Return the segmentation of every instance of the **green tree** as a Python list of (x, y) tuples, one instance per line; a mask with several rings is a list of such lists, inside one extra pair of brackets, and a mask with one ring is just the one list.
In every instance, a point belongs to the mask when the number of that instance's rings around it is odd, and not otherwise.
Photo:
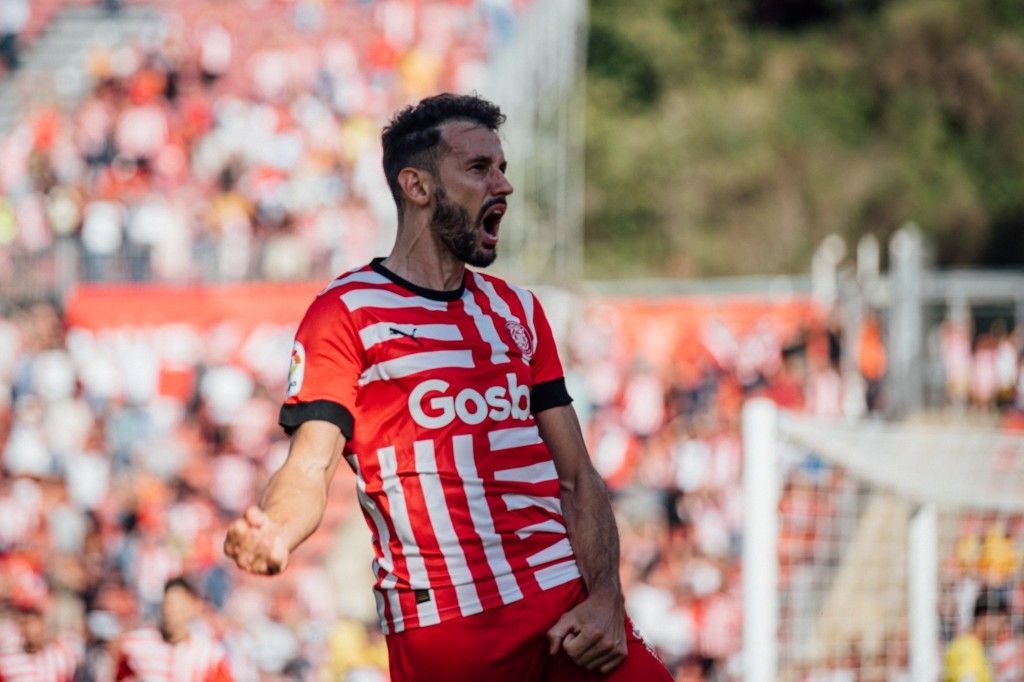
[(660, 274), (684, 276), (805, 271), (812, 250), (824, 235), (835, 231), (853, 240), (869, 231), (884, 239), (905, 221), (914, 219), (933, 240), (941, 264), (1024, 264), (1024, 4), (1010, 0), (654, 0), (640, 4), (593, 0), (588, 60), (587, 155), (588, 193), (586, 231), (589, 276)]

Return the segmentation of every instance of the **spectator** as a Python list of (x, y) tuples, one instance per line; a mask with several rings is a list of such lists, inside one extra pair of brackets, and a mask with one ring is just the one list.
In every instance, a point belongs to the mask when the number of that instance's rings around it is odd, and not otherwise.
[(228, 664), (227, 653), (210, 635), (202, 619), (202, 601), (194, 587), (181, 576), (169, 580), (164, 587), (159, 630), (146, 628), (128, 633), (120, 640), (116, 679), (143, 679), (150, 680), (201, 679), (207, 682), (231, 682), (234, 678)]
[(1008, 626), (1009, 606), (1004, 596), (994, 591), (985, 591), (978, 595), (973, 612), (973, 621), (970, 629), (962, 633), (950, 644), (945, 653), (945, 681), (950, 682), (993, 682), (997, 679), (994, 675), (989, 650), (999, 637), (1004, 634)]
[(72, 632), (52, 633), (52, 624), (48, 622), (50, 597), (41, 576), (31, 567), (25, 565), (16, 558), (7, 560), (8, 597), (16, 628), (7, 634), (8, 642), (0, 646), (0, 679), (7, 680), (38, 679), (50, 682), (71, 682), (83, 657), (84, 647), (80, 636)]

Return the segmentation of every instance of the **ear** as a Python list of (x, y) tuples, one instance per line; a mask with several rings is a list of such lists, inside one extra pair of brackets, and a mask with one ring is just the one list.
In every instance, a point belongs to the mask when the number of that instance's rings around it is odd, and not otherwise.
[(434, 186), (434, 179), (429, 171), (413, 167), (406, 167), (399, 172), (398, 183), (402, 187), (405, 200), (420, 208), (426, 207), (432, 201)]

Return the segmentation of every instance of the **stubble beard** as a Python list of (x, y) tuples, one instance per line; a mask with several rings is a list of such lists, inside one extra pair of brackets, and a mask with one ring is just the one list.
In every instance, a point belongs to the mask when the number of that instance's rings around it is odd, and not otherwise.
[(443, 187), (439, 186), (434, 190), (435, 208), (430, 227), (440, 240), (456, 258), (468, 265), (476, 267), (486, 267), (493, 263), (497, 255), (496, 249), (485, 250), (477, 245), (476, 230), (483, 223), (478, 219), (475, 225), (466, 209), (448, 200), (446, 192)]

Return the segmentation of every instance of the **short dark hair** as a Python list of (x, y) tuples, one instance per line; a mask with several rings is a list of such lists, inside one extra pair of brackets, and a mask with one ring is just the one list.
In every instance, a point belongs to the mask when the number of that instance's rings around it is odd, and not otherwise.
[(164, 594), (175, 588), (179, 588), (183, 589), (192, 596), (196, 598), (202, 598), (199, 592), (189, 579), (183, 575), (177, 575), (167, 580), (164, 585)]
[(975, 601), (973, 614), (975, 618), (988, 615), (1008, 615), (1010, 611), (1010, 606), (1007, 597), (997, 589), (987, 588), (981, 591)]
[(459, 95), (447, 92), (421, 100), (418, 104), (408, 106), (397, 112), (382, 132), (384, 173), (393, 197), (400, 212), (402, 211), (402, 189), (398, 182), (398, 175), (403, 168), (413, 166), (436, 173), (441, 141), (441, 126), (449, 122), (463, 120), (478, 123), (496, 132), (505, 121), (505, 116), (497, 105), (475, 95)]

